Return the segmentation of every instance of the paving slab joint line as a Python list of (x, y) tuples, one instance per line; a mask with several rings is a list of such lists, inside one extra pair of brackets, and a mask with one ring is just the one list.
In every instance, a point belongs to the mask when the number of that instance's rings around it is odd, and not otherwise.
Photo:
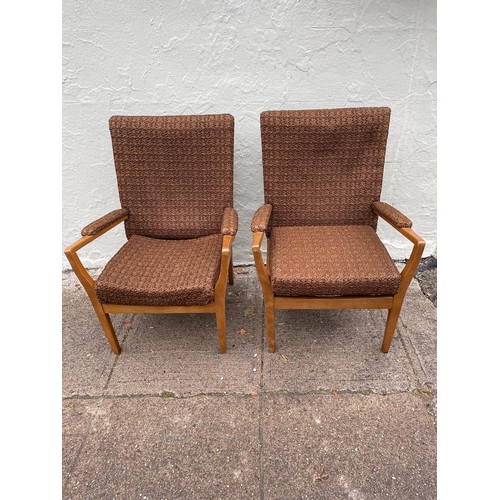
[(425, 384), (410, 392), (417, 397), (422, 401), (429, 416), (430, 417), (435, 428), (437, 428), (437, 413), (435, 413), (431, 405), (433, 400), (437, 398), (437, 391), (435, 388), (427, 386)]
[(198, 397), (212, 397), (225, 398), (229, 397), (236, 398), (253, 398), (258, 397), (259, 394), (255, 393), (220, 393), (216, 392), (212, 393), (200, 393), (185, 395), (177, 395), (169, 391), (164, 391), (161, 393), (147, 393), (125, 394), (118, 394), (114, 395), (112, 394), (91, 396), (89, 395), (74, 395), (61, 398), (63, 401), (72, 400), (97, 400), (101, 399), (105, 400), (116, 399), (128, 399), (151, 398), (158, 398), (176, 400), (192, 399)]
[[(420, 359), (410, 339), (403, 335), (399, 326), (398, 327), (398, 333), (404, 350), (409, 363), (413, 371), (416, 381), (416, 387), (410, 392), (420, 398), (424, 404), (427, 411), (432, 420), (434, 425), (437, 425), (437, 415), (434, 415), (430, 403), (433, 397), (437, 397), (437, 393), (436, 389), (432, 383), (421, 380), (425, 377), (421, 376), (426, 374)], [(414, 362), (415, 357), (417, 360), (419, 365), (420, 371), (416, 368)], [(406, 330), (408, 330), (408, 328), (404, 321), (401, 320), (402, 327)], [(410, 353), (410, 348), (414, 355), (413, 357)]]
[(63, 482), (62, 491), (64, 492), (65, 491), (77, 464), (79, 462), (79, 458), (85, 445), (90, 434), (89, 432), (86, 432), (77, 451), (70, 467), (70, 469), (66, 474), (66, 478), (63, 478)]
[(332, 396), (336, 397), (340, 395), (357, 395), (372, 396), (370, 395), (379, 396), (388, 396), (400, 394), (416, 394), (416, 391), (427, 386), (423, 386), (418, 388), (410, 390), (397, 390), (389, 392), (376, 392), (370, 389), (350, 390), (349, 389), (343, 390), (322, 390), (324, 389), (305, 391), (289, 391), (285, 390), (275, 391), (264, 391), (259, 395), (266, 396), (302, 396), (315, 395)]
[[(401, 341), (402, 346), (413, 372), (418, 385), (422, 386), (425, 383), (421, 380), (425, 374), (425, 370), (419, 357), (412, 343), (410, 338), (406, 334), (408, 330), (408, 326), (401, 319), (401, 323), (402, 329), (398, 324), (397, 328), (397, 332), (399, 337)], [(416, 368), (414, 360), (416, 359), (419, 366)], [(404, 329), (405, 335), (404, 336), (402, 328)]]
[(258, 396), (259, 400), (259, 424), (258, 428), (259, 438), (259, 483), (260, 499), (264, 500), (265, 496), (264, 466), (264, 420), (263, 395), (261, 392)]
[(265, 317), (265, 308), (263, 300), (261, 296), (262, 313), (261, 314), (261, 356), (260, 363), (261, 371), (260, 369), (259, 391), (258, 395), (259, 401), (259, 430), (258, 428), (259, 436), (259, 486), (260, 500), (265, 500), (264, 461), (264, 410), (263, 406), (264, 384), (264, 357), (266, 346), (266, 337), (267, 331)]
[[(80, 456), (84, 447), (86, 444), (88, 439), (91, 434), (90, 430), (94, 423), (97, 418), (97, 412), (94, 412), (93, 416), (89, 421), (87, 425), (87, 431), (84, 435), (81, 444), (78, 449), (73, 460), (69, 470), (66, 475), (66, 479), (63, 478), (63, 485), (62, 487), (64, 493), (68, 484), (77, 464), (79, 463)], [(104, 399), (101, 395), (100, 397), (90, 398), (84, 398), (87, 399), (94, 399), (101, 400), (95, 409), (99, 409)]]
[(375, 392), (370, 389), (356, 390), (327, 390), (293, 391), (282, 390), (278, 391), (261, 391), (257, 393), (201, 393), (186, 395), (177, 395), (168, 391), (164, 391), (160, 393), (114, 394), (92, 396), (88, 395), (74, 395), (61, 398), (63, 401), (74, 400), (99, 400), (124, 399), (157, 398), (176, 400), (183, 400), (201, 397), (232, 398), (255, 398), (263, 396), (302, 396), (315, 395), (332, 396), (346, 394), (371, 396), (369, 395), (384, 396), (388, 396), (398, 394), (405, 394), (409, 393), (417, 395), (423, 394), (435, 393), (435, 390), (424, 385), (411, 390), (405, 390), (389, 392)]
[[(104, 387), (103, 390), (107, 390), (109, 386), (114, 370), (119, 360), (119, 356), (113, 355), (115, 356), (115, 358), (112, 365), (107, 379)], [(126, 329), (121, 343), (123, 347), (129, 335), (129, 331)], [(134, 320), (137, 316), (134, 314), (131, 319), (129, 323), (133, 325)], [(131, 326), (130, 331), (132, 327), (132, 326)]]

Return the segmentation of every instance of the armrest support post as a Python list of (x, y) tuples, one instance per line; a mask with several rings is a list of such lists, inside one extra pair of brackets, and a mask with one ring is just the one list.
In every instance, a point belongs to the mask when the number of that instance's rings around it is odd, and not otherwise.
[(404, 296), (409, 285), (415, 274), (425, 247), (425, 242), (412, 228), (399, 228), (398, 231), (414, 244), (410, 257), (407, 262), (401, 273), (401, 285), (397, 295), (401, 294)]
[(94, 281), (86, 270), (76, 252), (111, 229), (128, 218), (128, 210), (127, 214), (123, 215), (93, 234), (83, 236), (77, 241), (65, 249), (64, 252), (73, 270), (92, 300), (92, 296), (95, 295), (94, 286)]
[(256, 267), (257, 273), (263, 289), (263, 293), (268, 293), (273, 294), (270, 280), (270, 276), (262, 256), (261, 246), (263, 239), (265, 233), (262, 230), (258, 232), (254, 232), (252, 246), (252, 250)]
[(234, 239), (234, 236), (228, 235), (224, 235), (223, 238), (220, 273), (217, 281), (215, 289), (215, 293), (220, 296), (224, 295), (225, 293), (228, 276), (229, 268), (232, 257), (232, 243)]

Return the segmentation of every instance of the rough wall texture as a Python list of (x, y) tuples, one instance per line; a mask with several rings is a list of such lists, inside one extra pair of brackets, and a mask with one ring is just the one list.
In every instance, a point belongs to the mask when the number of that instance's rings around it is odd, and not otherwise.
[[(382, 200), (394, 205), (413, 220), (415, 230), (428, 241), (424, 257), (437, 249), (436, 132), (436, 0), (357, 0), (209, 1), (175, 2), (130, 0), (123, 2), (104, 0), (63, 0), (63, 248), (78, 239), (81, 227), (119, 206), (108, 125), (111, 114), (139, 115), (229, 113), (235, 117), (235, 207), (240, 217), (240, 227), (234, 246), (234, 264), (252, 263), (250, 221), (255, 210), (263, 203), (259, 116), (263, 110), (375, 106), (389, 106), (392, 110)], [(116, 228), (78, 253), (87, 267), (102, 267), (125, 240), (123, 228)], [(394, 259), (408, 258), (411, 245), (387, 224), (380, 222), (378, 232)], [(69, 267), (63, 254), (63, 268)]]

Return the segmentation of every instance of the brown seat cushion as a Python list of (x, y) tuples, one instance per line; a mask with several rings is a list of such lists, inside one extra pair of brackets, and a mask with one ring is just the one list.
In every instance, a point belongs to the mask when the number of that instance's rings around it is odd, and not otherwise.
[(274, 293), (278, 295), (301, 296), (390, 295), (397, 293), (400, 283), (400, 275), (392, 259), (372, 227), (360, 225), (352, 226), (313, 226), (273, 227), (270, 239), (271, 259), (270, 266), (271, 280)]
[(169, 306), (205, 305), (214, 301), (214, 287), (219, 275), (220, 268), (222, 241), (223, 236), (218, 234), (187, 240), (164, 240), (134, 235), (129, 240), (108, 263), (95, 283), (95, 288), (99, 301), (106, 304), (140, 305), (151, 306)]

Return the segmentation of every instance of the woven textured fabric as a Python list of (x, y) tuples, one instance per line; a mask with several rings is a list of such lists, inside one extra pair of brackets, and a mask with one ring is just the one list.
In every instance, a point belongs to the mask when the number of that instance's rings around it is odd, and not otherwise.
[(84, 236), (94, 235), (111, 224), (129, 213), (128, 209), (122, 209), (124, 208), (115, 210), (96, 220), (84, 227), (81, 232), (81, 235)]
[(221, 232), (224, 235), (228, 235), (235, 236), (237, 232), (238, 228), (238, 215), (236, 211), (232, 208), (226, 208), (223, 214), (223, 218)]
[(205, 305), (214, 301), (214, 290), (220, 271), (222, 235), (217, 234), (196, 239), (180, 240), (162, 240), (134, 235), (122, 247), (108, 263), (95, 283), (95, 290), (100, 302), (106, 304), (157, 306), (176, 306)]
[(215, 115), (175, 116), (112, 116), (109, 122), (121, 206), (130, 210), (130, 214), (125, 224), (125, 231), (128, 238), (135, 234), (156, 238), (175, 239), (193, 238), (220, 233), (224, 209), (233, 205), (234, 118), (228, 114)]
[(402, 228), (412, 228), (412, 221), (398, 210), (390, 205), (384, 202), (375, 202), (371, 205), (376, 213), (382, 215), (397, 227)]
[(265, 204), (258, 209), (255, 213), (251, 222), (251, 228), (252, 232), (260, 232), (267, 231), (269, 222), (269, 219), (271, 215), (272, 210), (272, 206), (268, 204)]
[(273, 291), (276, 295), (301, 296), (317, 296), (394, 295), (398, 290), (400, 283), (400, 276), (394, 263), (372, 226), (314, 226), (276, 227), (272, 230), (270, 239), (271, 251), (271, 279)]
[(265, 203), (272, 205), (270, 228), (278, 226), (351, 225), (368, 225), (376, 229), (377, 217), (371, 208), (372, 203), (379, 200), (382, 186), (384, 163), (390, 116), (390, 108), (348, 108), (340, 109), (285, 111), (267, 111), (260, 114)]

